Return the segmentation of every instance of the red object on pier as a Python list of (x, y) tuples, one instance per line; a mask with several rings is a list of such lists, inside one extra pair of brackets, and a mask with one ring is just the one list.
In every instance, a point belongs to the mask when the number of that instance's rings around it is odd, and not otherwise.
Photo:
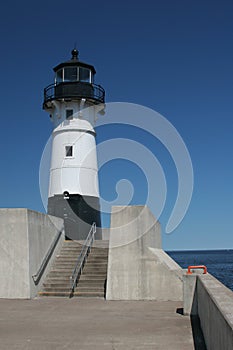
[(194, 273), (190, 270), (197, 269), (203, 269), (203, 274), (207, 274), (207, 267), (204, 265), (196, 265), (194, 266), (188, 266), (188, 269), (187, 274), (191, 274)]

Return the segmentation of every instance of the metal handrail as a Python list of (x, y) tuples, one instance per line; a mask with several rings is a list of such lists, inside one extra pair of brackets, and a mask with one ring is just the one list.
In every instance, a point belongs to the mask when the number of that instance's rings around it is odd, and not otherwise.
[(49, 261), (59, 240), (61, 235), (64, 231), (64, 226), (57, 234), (53, 241), (52, 242), (49, 249), (46, 254), (36, 274), (33, 275), (32, 278), (35, 284), (35, 285), (39, 285), (38, 284), (42, 276)]
[(96, 232), (96, 223), (93, 223), (87, 237), (85, 241), (82, 249), (78, 257), (75, 267), (71, 276), (70, 277), (70, 293), (69, 297), (72, 297), (74, 290), (77, 285), (77, 283), (82, 272), (83, 267), (84, 267), (87, 256), (88, 256), (94, 241), (94, 237)]

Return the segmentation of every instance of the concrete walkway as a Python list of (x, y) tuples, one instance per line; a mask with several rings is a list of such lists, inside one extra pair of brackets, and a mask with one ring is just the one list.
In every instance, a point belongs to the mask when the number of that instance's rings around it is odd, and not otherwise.
[(191, 324), (189, 318), (179, 314), (175, 311), (182, 306), (180, 302), (127, 301), (106, 301), (99, 299), (76, 299), (43, 298), (34, 300), (0, 300), (0, 350), (18, 349), (29, 350), (72, 349), (85, 350), (124, 350), (128, 349), (135, 350), (139, 349), (148, 350), (186, 350), (194, 349)]

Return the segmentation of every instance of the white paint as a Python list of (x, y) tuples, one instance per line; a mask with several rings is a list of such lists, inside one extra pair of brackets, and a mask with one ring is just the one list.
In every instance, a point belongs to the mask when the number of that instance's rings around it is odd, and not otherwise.
[(87, 100), (83, 98), (83, 99), (72, 101), (55, 101), (55, 100), (51, 102), (52, 106), (52, 109), (48, 109), (48, 111), (51, 115), (51, 119), (55, 128), (61, 124), (61, 122), (65, 121), (66, 119), (66, 110), (69, 109), (73, 109), (75, 119), (80, 118), (81, 120), (85, 120), (87, 121), (94, 127), (97, 117), (98, 112), (99, 112), (104, 109), (104, 105), (102, 104), (96, 105), (90, 104)]
[[(97, 118), (97, 114), (100, 110), (100, 106), (92, 106), (84, 99), (66, 102), (64, 101), (52, 101), (53, 108), (49, 110), (54, 126), (51, 161), (50, 174), (49, 197), (56, 195), (63, 194), (66, 190), (71, 194), (77, 194), (89, 196), (99, 197), (98, 173), (96, 147), (94, 126)], [(73, 109), (73, 117), (69, 120), (66, 119), (66, 109)], [(66, 146), (72, 147), (72, 156), (66, 157)]]

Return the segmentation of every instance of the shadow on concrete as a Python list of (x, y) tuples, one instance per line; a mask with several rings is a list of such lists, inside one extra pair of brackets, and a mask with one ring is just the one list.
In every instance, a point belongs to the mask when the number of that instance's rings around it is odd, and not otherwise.
[[(191, 315), (190, 318), (194, 343), (194, 346), (195, 350), (207, 350), (205, 343), (204, 337), (201, 329), (199, 317), (196, 315)], [(177, 308), (175, 312), (181, 315), (184, 315), (184, 311), (183, 308)]]
[(195, 350), (207, 350), (204, 338), (203, 333), (201, 329), (199, 317), (196, 315), (191, 315), (190, 318), (192, 329)]
[(185, 314), (183, 312), (183, 308), (177, 308), (176, 310), (176, 314), (177, 313), (181, 315)]
[(106, 297), (107, 285), (107, 279), (105, 279), (104, 286), (104, 298), (106, 301)]

